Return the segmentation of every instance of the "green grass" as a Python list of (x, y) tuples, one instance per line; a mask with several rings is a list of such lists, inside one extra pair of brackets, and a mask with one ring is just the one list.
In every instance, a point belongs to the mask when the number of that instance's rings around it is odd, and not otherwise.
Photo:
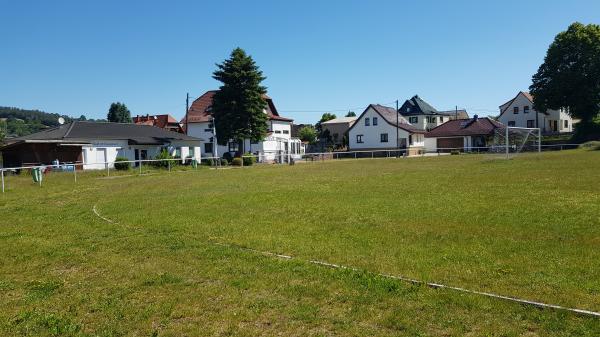
[[(252, 335), (321, 336), (327, 335), (486, 336), (596, 336), (600, 330), (600, 319), (451, 291), (409, 284), (375, 275), (390, 274), (600, 312), (600, 152), (575, 150), (522, 156), (509, 161), (478, 155), (304, 163), (293, 166), (262, 166), (214, 171), (206, 169), (103, 179), (101, 173), (81, 174), (74, 185), (72, 173), (48, 175), (41, 188), (33, 184), (30, 177), (7, 177), (8, 191), (0, 199), (0, 335), (62, 336), (67, 335), (113, 336)], [(298, 257), (287, 260), (214, 244), (220, 242)], [(358, 271), (334, 269), (310, 264), (307, 260), (319, 260), (356, 267)], [(101, 214), (117, 223), (107, 223), (92, 213), (94, 204)]]

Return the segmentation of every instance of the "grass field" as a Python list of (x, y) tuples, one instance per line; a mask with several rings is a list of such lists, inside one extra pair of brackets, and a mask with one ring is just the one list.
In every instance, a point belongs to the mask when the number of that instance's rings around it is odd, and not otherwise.
[[(600, 151), (575, 150), (522, 156), (510, 161), (475, 155), (310, 163), (291, 166), (259, 166), (241, 169), (189, 171), (104, 179), (97, 173), (80, 175), (76, 185), (71, 174), (48, 175), (42, 188), (33, 185), (30, 177), (8, 177), (9, 192), (0, 196), (0, 335), (60, 336), (65, 335), (115, 336), (276, 335), (286, 336), (373, 335), (440, 336), (599, 336), (600, 319), (556, 310), (543, 309), (475, 295), (415, 285), (375, 275), (383, 273), (600, 312)], [(359, 270), (341, 270), (310, 264), (311, 259), (351, 266)], [(258, 254), (235, 246), (290, 255), (298, 259), (288, 260)], [(110, 223), (94, 215), (93, 206), (103, 216), (116, 222)]]

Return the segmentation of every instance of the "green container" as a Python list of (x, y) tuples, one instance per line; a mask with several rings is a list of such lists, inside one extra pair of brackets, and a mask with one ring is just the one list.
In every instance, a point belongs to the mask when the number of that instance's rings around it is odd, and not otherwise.
[(43, 176), (41, 168), (33, 168), (31, 172), (32, 174), (33, 181), (36, 183), (41, 183)]

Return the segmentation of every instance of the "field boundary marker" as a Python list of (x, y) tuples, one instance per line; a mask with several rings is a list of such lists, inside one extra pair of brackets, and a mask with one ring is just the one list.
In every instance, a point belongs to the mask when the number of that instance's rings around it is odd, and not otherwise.
[[(307, 260), (288, 255), (259, 250), (234, 244), (209, 240), (205, 242), (218, 246), (246, 251), (265, 256), (288, 260), (294, 260), (325, 267), (336, 269), (342, 269), (363, 272), (382, 277), (401, 281), (417, 285), (425, 285), (432, 288), (453, 290), (459, 292), (466, 293), (528, 305), (540, 308), (559, 310), (596, 317), (600, 318), (600, 312), (582, 309), (573, 308), (514, 297), (496, 294), (488, 292), (474, 290), (432, 282), (423, 281), (403, 276), (379, 273), (353, 267), (317, 260)], [(118, 224), (118, 223), (101, 215), (97, 210), (96, 203), (92, 208), (94, 214), (101, 219), (112, 224)]]
[(600, 318), (600, 312), (562, 306), (508, 296), (481, 291), (474, 290), (437, 283), (418, 280), (402, 276), (379, 273), (352, 267), (316, 260), (307, 260), (287, 255), (279, 254), (266, 251), (262, 251), (233, 244), (221, 243), (222, 242), (208, 241), (214, 244), (221, 246), (238, 249), (260, 254), (265, 256), (281, 258), (288, 260), (295, 260), (321, 266), (337, 269), (342, 269), (363, 272), (382, 277), (401, 281), (418, 285), (425, 285), (432, 288), (441, 289), (446, 289), (466, 293), (483, 296), (496, 299), (500, 299), (517, 303), (533, 306), (540, 308), (560, 310), (580, 314), (592, 316)]

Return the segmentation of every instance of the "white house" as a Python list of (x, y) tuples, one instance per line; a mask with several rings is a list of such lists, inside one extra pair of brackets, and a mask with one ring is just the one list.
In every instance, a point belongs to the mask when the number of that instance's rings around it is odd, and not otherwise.
[(400, 114), (405, 117), (408, 122), (415, 127), (422, 130), (430, 130), (446, 122), (456, 119), (464, 119), (468, 118), (468, 113), (463, 109), (458, 109), (450, 111), (439, 111), (426, 102), (417, 95), (415, 95), (410, 99), (405, 101), (399, 110)]
[(566, 109), (553, 110), (549, 110), (545, 113), (538, 112), (533, 109), (533, 98), (530, 93), (521, 91), (514, 98), (503, 104), (499, 107), (500, 111), (500, 115), (497, 119), (502, 123), (508, 126), (534, 128), (539, 128), (546, 133), (561, 133), (573, 131), (573, 124), (578, 122), (578, 120), (574, 120), (567, 114)]
[(168, 150), (173, 155), (180, 156), (183, 161), (187, 158), (201, 159), (200, 139), (153, 126), (124, 123), (110, 123), (74, 121), (73, 122), (26, 136), (11, 139), (8, 144), (0, 149), (3, 154), (5, 167), (16, 167), (27, 165), (51, 164), (55, 160), (68, 163), (83, 162), (83, 169), (104, 169), (107, 161), (112, 168), (116, 157), (123, 157), (132, 161), (137, 160), (152, 159), (164, 149)]
[(398, 113), (395, 109), (376, 104), (370, 104), (358, 118), (349, 130), (349, 150), (383, 150), (406, 149), (409, 154), (416, 154), (420, 152), (424, 149), (424, 135), (425, 131), (410, 125), (406, 119)]
[[(271, 98), (265, 95), (264, 98), (268, 104), (264, 111), (268, 116), (268, 136), (255, 144), (246, 138), (244, 146), (246, 150), (254, 154), (258, 155), (261, 161), (267, 161), (282, 162), (287, 161), (289, 157), (299, 159), (304, 153), (304, 145), (299, 138), (291, 137), (292, 121), (294, 120), (280, 116)], [(240, 151), (238, 142), (233, 141), (229, 141), (227, 145), (220, 145), (216, 144), (213, 133), (215, 129), (214, 127), (211, 113), (213, 97), (216, 91), (212, 90), (205, 93), (195, 100), (190, 107), (187, 116), (187, 122), (185, 116), (182, 121), (186, 126), (186, 131), (188, 135), (201, 138), (205, 157), (215, 157), (214, 149), (217, 150), (216, 156), (222, 157), (225, 152), (233, 154)]]

